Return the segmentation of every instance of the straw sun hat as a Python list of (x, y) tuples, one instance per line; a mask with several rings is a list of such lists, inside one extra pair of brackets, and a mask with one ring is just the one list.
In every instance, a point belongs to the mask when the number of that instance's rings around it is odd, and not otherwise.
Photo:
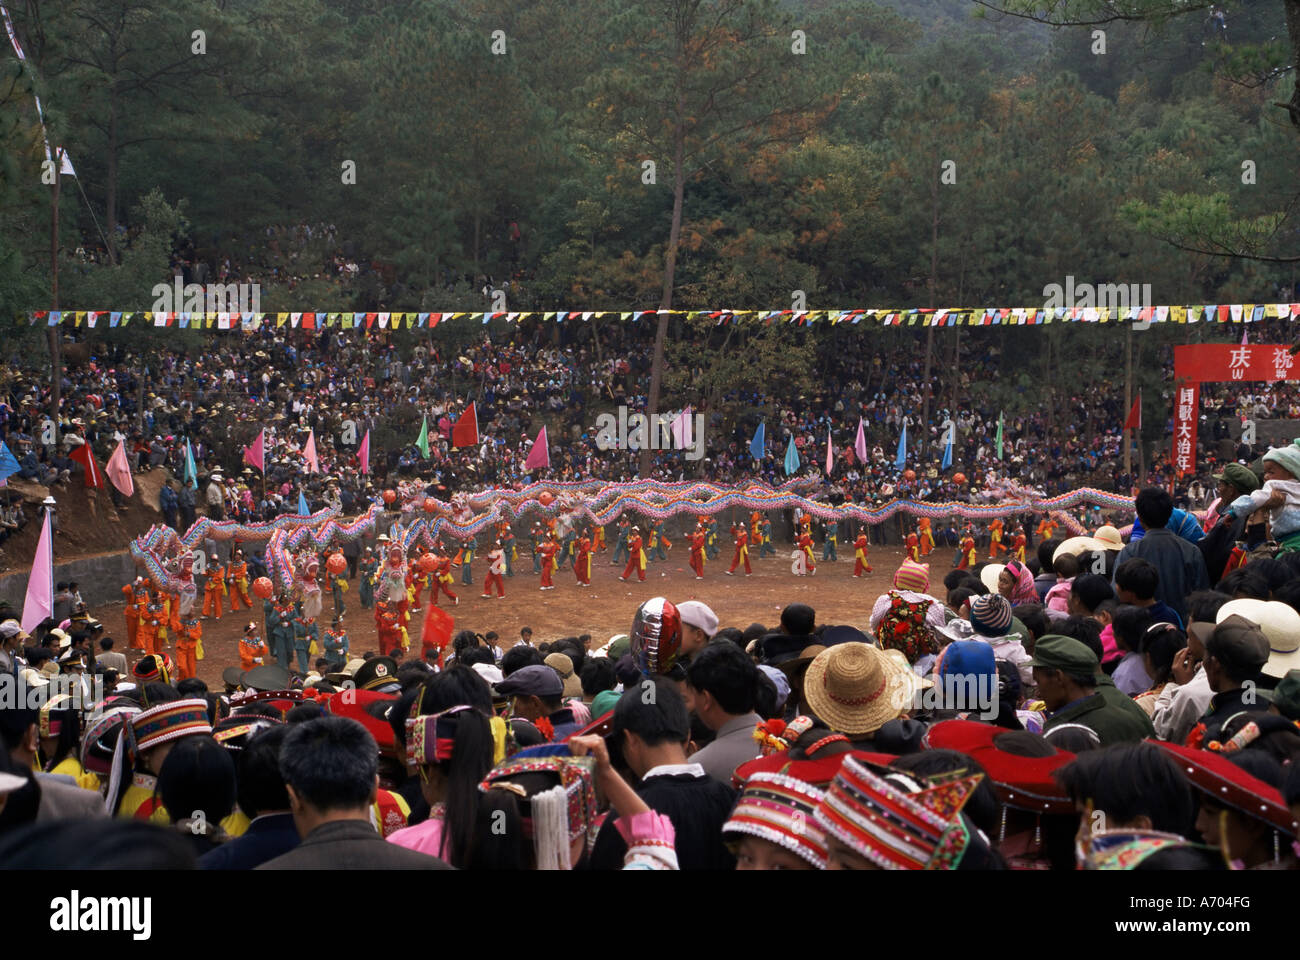
[(805, 700), (815, 715), (834, 731), (856, 736), (872, 733), (889, 721), (897, 718), (913, 701), (916, 691), (926, 685), (906, 665), (905, 660), (892, 658), (877, 647), (863, 643), (851, 642), (833, 646), (816, 656), (808, 667), (803, 684)]

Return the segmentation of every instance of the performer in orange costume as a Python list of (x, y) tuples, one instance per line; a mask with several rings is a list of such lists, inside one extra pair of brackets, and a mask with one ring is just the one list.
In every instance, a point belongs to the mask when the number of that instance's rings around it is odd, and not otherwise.
[(797, 541), (797, 545), (805, 555), (805, 565), (807, 575), (814, 575), (816, 570), (813, 548), (813, 537), (806, 528)]
[(590, 586), (591, 562), (591, 540), (585, 535), (579, 538), (577, 542), (577, 549), (574, 570), (578, 583), (585, 586)]
[(196, 657), (196, 651), (202, 637), (202, 625), (197, 618), (181, 621), (181, 628), (176, 637), (178, 679), (185, 679), (195, 677), (197, 672)]
[(1004, 526), (1002, 518), (995, 518), (990, 524), (990, 546), (989, 559), (995, 559), (1002, 553), (1007, 551), (1007, 547), (1002, 543)]
[(749, 535), (743, 525), (741, 526), (733, 526), (732, 531), (734, 538), (735, 552), (731, 566), (727, 571), (727, 575), (733, 575), (738, 566), (743, 562), (746, 576), (752, 574), (748, 553)]
[(703, 579), (705, 552), (705, 546), (707, 535), (702, 526), (698, 526), (688, 537), (690, 544), (690, 565), (696, 575), (696, 579)]
[(216, 554), (212, 554), (208, 567), (205, 588), (205, 593), (202, 612), (205, 617), (210, 616), (219, 621), (222, 615), (222, 598), (226, 593), (225, 574)]
[(242, 550), (236, 549), (232, 561), (227, 568), (227, 582), (229, 586), (230, 608), (232, 612), (239, 610), (241, 601), (245, 608), (251, 610), (252, 606), (248, 591), (249, 586), (247, 564), (243, 556)]
[(958, 569), (969, 569), (973, 567), (977, 561), (977, 552), (975, 540), (971, 535), (967, 534), (963, 538), (961, 542), (961, 559), (958, 565)]
[(637, 573), (639, 581), (645, 582), (646, 562), (641, 535), (638, 526), (633, 526), (628, 540), (629, 560), (623, 573), (620, 577), (621, 581), (626, 582), (633, 572)]
[(915, 562), (919, 562), (919, 536), (914, 532), (908, 534), (906, 540), (906, 551), (909, 559)]
[(864, 572), (871, 573), (872, 569), (867, 560), (867, 556), (869, 547), (867, 534), (863, 531), (859, 533), (854, 543), (855, 551), (855, 563), (853, 577), (860, 577)]
[(241, 670), (247, 671), (264, 664), (269, 656), (269, 650), (265, 642), (256, 635), (256, 624), (251, 622), (245, 627), (244, 636), (240, 639), (239, 650)]
[(918, 522), (918, 531), (920, 543), (920, 552), (921, 556), (928, 556), (934, 549), (935, 543), (931, 528), (931, 520), (927, 517), (921, 517)]
[(144, 649), (138, 638), (138, 626), (143, 612), (148, 603), (148, 591), (143, 577), (137, 577), (133, 583), (123, 586), (122, 591), (126, 600), (124, 612), (127, 626), (128, 645), (131, 649), (140, 650)]
[(552, 575), (558, 565), (555, 557), (559, 550), (559, 545), (554, 538), (554, 534), (549, 534), (546, 542), (540, 546), (539, 551), (541, 558), (541, 582), (540, 589), (544, 590), (553, 589)]

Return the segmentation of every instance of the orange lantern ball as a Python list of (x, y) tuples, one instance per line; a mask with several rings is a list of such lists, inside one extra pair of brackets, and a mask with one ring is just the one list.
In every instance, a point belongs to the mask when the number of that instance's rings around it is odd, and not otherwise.
[(966, 484), (967, 480), (966, 476), (962, 473), (955, 473), (952, 479), (956, 484), (961, 485)]
[(274, 592), (272, 581), (266, 577), (258, 577), (252, 585), (253, 594), (261, 599), (266, 600), (271, 598)]
[(385, 504), (391, 505), (396, 499), (396, 492), (390, 488), (383, 491), (382, 496)]
[(326, 565), (329, 572), (336, 576), (342, 574), (347, 568), (347, 562), (344, 556), (339, 553), (334, 553), (328, 559)]
[(426, 573), (430, 573), (437, 567), (438, 563), (437, 558), (431, 553), (424, 553), (419, 560), (419, 566), (422, 571)]
[(544, 507), (549, 507), (555, 500), (554, 496), (548, 492), (543, 492), (538, 498), (539, 503)]
[(903, 474), (904, 479), (910, 482), (916, 479), (916, 474), (914, 470), (909, 468), (904, 471)]
[(438, 506), (437, 502), (433, 497), (424, 498), (423, 507), (426, 513), (430, 513), (431, 514), (438, 510)]

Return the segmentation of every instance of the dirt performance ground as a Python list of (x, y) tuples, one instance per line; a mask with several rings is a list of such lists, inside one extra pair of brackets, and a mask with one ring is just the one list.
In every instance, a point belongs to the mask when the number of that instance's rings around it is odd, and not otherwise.
[[(854, 580), (851, 550), (840, 549), (839, 562), (820, 562), (821, 548), (818, 544), (816, 574), (799, 578), (791, 573), (790, 546), (778, 547), (777, 556), (758, 560), (751, 554), (752, 576), (726, 576), (730, 552), (706, 563), (704, 580), (697, 580), (688, 565), (689, 551), (673, 548), (667, 562), (649, 563), (645, 582), (617, 580), (623, 568), (610, 565), (611, 549), (593, 557), (591, 587), (580, 586), (570, 568), (563, 566), (554, 576), (555, 590), (540, 591), (540, 576), (532, 574), (532, 561), (521, 553), (513, 578), (505, 578), (505, 599), (481, 599), (487, 564), (482, 558), (473, 562), (474, 585), (461, 585), (459, 570), (453, 588), (460, 602), (456, 605), (440, 595), (438, 603), (454, 617), (456, 630), (494, 631), (506, 642), (518, 638), (521, 627), (532, 627), (534, 644), (589, 633), (596, 648), (613, 635), (629, 632), (637, 607), (646, 600), (661, 595), (674, 602), (698, 600), (708, 604), (719, 617), (720, 626), (744, 628), (755, 622), (775, 629), (783, 606), (801, 601), (815, 608), (818, 624), (849, 624), (865, 630), (875, 598), (890, 588), (892, 576), (905, 555), (901, 548), (875, 548), (868, 557), (874, 572)], [(246, 624), (253, 619), (264, 638), (262, 606), (254, 597), (254, 610), (224, 611), (222, 620), (203, 619), (204, 660), (198, 664), (198, 675), (213, 689), (222, 690), (221, 673), (227, 667), (239, 665), (238, 641)], [(346, 610), (344, 620), (354, 657), (378, 648), (373, 610), (362, 610), (355, 580), (344, 595)], [(126, 650), (126, 629), (123, 604), (111, 604), (93, 610), (133, 664), (139, 652)], [(931, 579), (941, 590), (951, 551), (932, 553)], [(322, 637), (333, 615), (332, 597), (326, 591), (320, 620)], [(411, 628), (414, 654), (419, 652), (419, 621), (413, 617)], [(169, 641), (165, 650), (175, 659), (174, 643)]]

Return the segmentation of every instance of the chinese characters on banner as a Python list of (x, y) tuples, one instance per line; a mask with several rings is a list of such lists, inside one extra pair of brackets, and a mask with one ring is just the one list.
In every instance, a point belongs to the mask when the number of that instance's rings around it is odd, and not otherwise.
[(1273, 382), (1300, 379), (1300, 369), (1288, 346), (1257, 344), (1199, 344), (1174, 347), (1175, 376), (1173, 459), (1178, 476), (1195, 471), (1200, 382)]

